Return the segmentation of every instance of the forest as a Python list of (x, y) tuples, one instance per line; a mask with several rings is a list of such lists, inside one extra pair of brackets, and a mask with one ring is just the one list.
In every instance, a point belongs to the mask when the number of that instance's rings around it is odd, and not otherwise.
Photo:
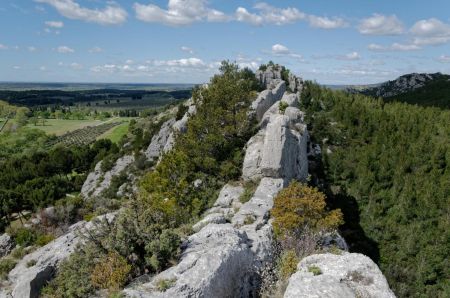
[(390, 103), (360, 95), (327, 89), (308, 81), (301, 99), (302, 108), (306, 113), (312, 141), (322, 146), (322, 157), (318, 160), (313, 175), (316, 182), (329, 197), (331, 206), (341, 209), (344, 214), (343, 235), (349, 243), (352, 251), (364, 253), (378, 263), (398, 297), (450, 297), (449, 281), (450, 276), (448, 252), (450, 245), (449, 215), (450, 210), (450, 111), (423, 107), (396, 102)]

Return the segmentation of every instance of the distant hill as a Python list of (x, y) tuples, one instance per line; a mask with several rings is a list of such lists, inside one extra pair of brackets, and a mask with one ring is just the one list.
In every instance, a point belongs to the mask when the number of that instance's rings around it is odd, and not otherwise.
[(375, 97), (381, 97), (387, 102), (397, 101), (424, 106), (431, 106), (449, 109), (450, 107), (450, 75), (440, 73), (428, 74), (424, 74), (413, 73), (401, 76), (395, 80), (379, 84), (374, 86), (358, 87), (354, 86), (346, 90), (355, 93), (360, 93)]

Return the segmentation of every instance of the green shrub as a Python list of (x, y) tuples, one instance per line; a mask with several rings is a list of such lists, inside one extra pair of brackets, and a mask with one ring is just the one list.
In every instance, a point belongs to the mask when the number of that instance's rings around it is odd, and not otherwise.
[(14, 268), (17, 263), (17, 261), (11, 258), (5, 257), (7, 258), (1, 258), (0, 261), (0, 280), (5, 279), (10, 271)]
[(43, 246), (54, 240), (56, 238), (51, 234), (44, 234), (42, 235), (38, 235), (36, 239), (35, 244), (39, 246)]
[(160, 279), (159, 281), (158, 279), (156, 286), (158, 291), (163, 292), (164, 292), (170, 288), (176, 283), (176, 279)]
[(37, 238), (36, 232), (32, 229), (26, 228), (21, 227), (16, 230), (12, 236), (17, 244), (24, 247), (34, 244)]
[(319, 267), (315, 266), (309, 266), (308, 268), (308, 272), (314, 273), (312, 274), (316, 276), (318, 275), (321, 275), (322, 273), (321, 269)]
[(239, 198), (239, 201), (244, 204), (250, 200), (254, 194), (259, 183), (259, 182), (249, 181), (244, 184), (244, 191)]
[(251, 215), (247, 215), (244, 220), (244, 225), (250, 225), (254, 223), (255, 221), (255, 217)]
[(281, 101), (279, 103), (279, 110), (281, 114), (284, 114), (286, 109), (289, 107), (288, 103)]
[(182, 103), (178, 105), (178, 109), (176, 115), (176, 119), (177, 121), (182, 119), (185, 114), (188, 110), (188, 106), (187, 106), (183, 103)]
[(100, 289), (118, 290), (125, 284), (129, 277), (129, 274), (131, 270), (131, 266), (127, 263), (126, 259), (116, 253), (111, 252), (98, 262), (95, 266), (92, 272), (91, 276), (92, 284), (96, 287)]
[(26, 254), (25, 248), (23, 247), (18, 247), (14, 249), (11, 253), (11, 257), (13, 257), (15, 259), (22, 259)]
[(279, 266), (278, 264), (279, 278), (282, 280), (288, 279), (292, 274), (296, 272), (299, 259), (296, 254), (297, 253), (293, 250), (286, 250), (288, 251), (284, 251), (280, 257)]

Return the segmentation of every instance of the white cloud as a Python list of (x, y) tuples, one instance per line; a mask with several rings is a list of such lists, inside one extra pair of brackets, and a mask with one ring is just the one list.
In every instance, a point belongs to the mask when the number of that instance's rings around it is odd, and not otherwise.
[(242, 7), (238, 7), (236, 10), (235, 15), (236, 20), (240, 22), (244, 22), (252, 24), (257, 26), (262, 25), (263, 21), (263, 18), (260, 16), (256, 14), (253, 14), (247, 11), (248, 10)]
[(33, 46), (29, 46), (28, 49), (29, 52), (33, 52), (37, 51), (37, 48)]
[(48, 4), (52, 6), (62, 15), (70, 19), (80, 20), (99, 24), (104, 25), (111, 25), (120, 24), (125, 22), (127, 18), (127, 12), (122, 8), (116, 4), (108, 4), (105, 8), (101, 9), (92, 9), (81, 7), (78, 3), (73, 0), (34, 0), (35, 2)]
[(181, 51), (186, 52), (192, 55), (193, 53), (194, 55), (194, 50), (192, 48), (185, 46), (181, 46)]
[(18, 70), (22, 68), (19, 66), (13, 66), (14, 71), (15, 70)]
[(377, 44), (369, 44), (368, 47), (369, 50), (379, 52), (399, 51), (414, 51), (419, 50), (422, 48), (420, 46), (413, 44), (409, 44), (393, 43), (393, 44), (389, 46), (385, 46)]
[(65, 46), (59, 46), (56, 50), (57, 52), (65, 54), (68, 53), (74, 53), (75, 51), (75, 50), (69, 47)]
[(427, 20), (421, 20), (415, 23), (412, 27), (410, 31), (414, 36), (414, 44), (421, 46), (422, 45), (435, 45), (444, 44), (450, 41), (450, 25), (446, 24), (439, 20), (435, 18), (431, 18)]
[(74, 62), (70, 64), (70, 67), (75, 70), (79, 70), (84, 68), (83, 67), (81, 64)]
[(44, 66), (42, 66), (38, 68), (42, 71), (46, 71), (48, 69)]
[(0, 50), (7, 50), (8, 48), (6, 45), (2, 44), (0, 44)]
[(98, 53), (103, 52), (103, 49), (97, 46), (94, 47), (90, 49), (89, 50), (90, 53)]
[(333, 18), (324, 17), (320, 17), (312, 15), (308, 16), (308, 19), (310, 26), (317, 28), (326, 29), (333, 29), (346, 27), (349, 25), (348, 24), (344, 19), (335, 17)]
[(61, 21), (47, 21), (46, 20), (45, 25), (52, 28), (62, 28), (64, 27), (64, 23)]
[(370, 17), (362, 20), (358, 26), (358, 29), (361, 34), (372, 35), (398, 35), (404, 33), (404, 27), (401, 21), (394, 15), (387, 16), (379, 14), (374, 14)]
[(274, 7), (266, 3), (258, 3), (253, 7), (261, 12), (259, 13), (266, 23), (269, 23), (277, 25), (281, 25), (294, 23), (298, 21), (306, 18), (306, 14), (302, 12), (295, 8), (288, 7), (283, 9)]
[(439, 62), (446, 63), (450, 63), (450, 56), (448, 55), (442, 55), (437, 59)]
[(352, 52), (342, 56), (338, 56), (338, 59), (345, 60), (353, 61), (358, 60), (362, 59), (361, 58), (360, 54), (358, 52), (354, 51), (355, 52)]
[(182, 58), (184, 59), (172, 60), (157, 60), (153, 62), (154, 65), (159, 66), (165, 65), (166, 66), (171, 66), (192, 67), (203, 67), (206, 65), (204, 61), (198, 58)]
[(152, 4), (144, 5), (146, 4), (135, 3), (133, 6), (136, 14), (136, 18), (144, 22), (161, 23), (166, 25), (175, 26), (189, 25), (195, 22), (203, 21), (220, 22), (228, 20), (228, 17), (223, 12), (207, 7), (207, 0), (169, 0), (167, 9), (163, 9), (156, 5)]
[(291, 57), (296, 59), (301, 60), (303, 59), (302, 55), (292, 52), (289, 48), (281, 44), (274, 44), (271, 49), (271, 54), (275, 56), (286, 56)]

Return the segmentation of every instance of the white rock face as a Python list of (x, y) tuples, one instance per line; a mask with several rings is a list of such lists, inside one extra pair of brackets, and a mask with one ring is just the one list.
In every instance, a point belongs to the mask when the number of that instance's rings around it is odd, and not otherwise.
[[(343, 252), (341, 255), (329, 254), (319, 254), (310, 256), (305, 258), (298, 264), (297, 271), (289, 280), (288, 286), (284, 295), (285, 298), (295, 298), (299, 297), (312, 298), (320, 297), (331, 298), (355, 298), (359, 297), (376, 298), (391, 298), (395, 297), (382, 273), (374, 262), (369, 258), (361, 254)], [(315, 275), (309, 271), (312, 266), (320, 268), (321, 274)]]
[(105, 173), (101, 170), (101, 166), (102, 160), (97, 164), (93, 172), (89, 173), (87, 178), (83, 185), (80, 193), (83, 198), (87, 199), (95, 197), (101, 194), (105, 190), (110, 187), (113, 177), (120, 175), (125, 169), (133, 163), (135, 159), (133, 155), (125, 155), (117, 160), (112, 169)]
[(301, 78), (297, 77), (292, 73), (290, 71), (288, 78), (289, 85), (289, 89), (293, 92), (301, 92), (301, 91), (303, 88), (303, 81)]
[(158, 159), (164, 148), (171, 133), (171, 129), (172, 127), (175, 123), (175, 119), (173, 118), (163, 123), (158, 133), (152, 137), (151, 143), (148, 147), (145, 152), (147, 159), (152, 160)]
[(4, 233), (5, 234), (0, 235), (0, 258), (10, 253), (15, 246), (14, 240), (8, 234)]
[(286, 89), (286, 85), (284, 81), (281, 81), (271, 90), (268, 89), (263, 91), (259, 94), (257, 98), (252, 104), (250, 110), (251, 110), (251, 114), (255, 116), (257, 121), (260, 122), (262, 119), (264, 114), (273, 104), (281, 99)]
[(172, 127), (171, 132), (163, 149), (163, 152), (167, 152), (171, 150), (172, 149), (175, 142), (175, 134), (179, 132), (181, 133), (185, 133), (187, 129), (187, 124), (190, 117), (196, 113), (196, 107), (191, 97), (190, 101), (189, 99), (186, 104), (188, 105), (188, 110), (183, 117), (183, 118), (175, 122)]
[(262, 71), (263, 70), (257, 70), (255, 74), (257, 76), (256, 77), (265, 88), (268, 89), (270, 88), (273, 81), (276, 80), (281, 80), (281, 66), (277, 65), (273, 66), (268, 66), (266, 70)]
[[(39, 292), (42, 287), (54, 274), (60, 262), (69, 257), (74, 251), (77, 245), (82, 243), (83, 239), (79, 235), (79, 233), (86, 233), (86, 231), (93, 231), (96, 227), (96, 222), (103, 220), (113, 221), (116, 214), (112, 213), (97, 217), (94, 221), (89, 222), (81, 221), (71, 226), (68, 233), (54, 240), (46, 245), (27, 255), (21, 260), (17, 264), (13, 270), (9, 273), (8, 278), (10, 294), (0, 293), (0, 295), (9, 295), (14, 298), (30, 298), (38, 297)], [(37, 263), (29, 268), (27, 264), (31, 261), (35, 261)]]

